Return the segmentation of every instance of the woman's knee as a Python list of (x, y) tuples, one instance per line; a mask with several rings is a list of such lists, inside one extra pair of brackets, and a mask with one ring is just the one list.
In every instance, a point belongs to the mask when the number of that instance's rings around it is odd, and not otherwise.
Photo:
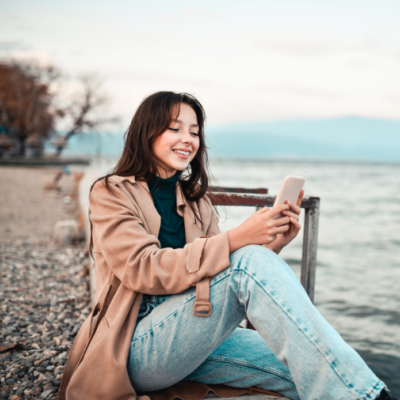
[(263, 263), (275, 263), (283, 260), (278, 256), (271, 250), (261, 245), (253, 245), (247, 245), (231, 253), (230, 257), (231, 265), (236, 263), (239, 267), (243, 267), (245, 265), (251, 265)]
[(265, 274), (284, 275), (293, 273), (287, 263), (273, 251), (261, 245), (247, 245), (231, 253), (230, 257), (231, 265), (231, 271), (246, 271), (248, 275), (256, 276), (260, 274), (265, 275)]

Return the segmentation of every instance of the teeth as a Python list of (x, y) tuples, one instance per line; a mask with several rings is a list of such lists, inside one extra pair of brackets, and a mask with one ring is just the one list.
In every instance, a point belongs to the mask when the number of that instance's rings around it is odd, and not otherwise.
[(185, 152), (177, 150), (174, 150), (174, 152), (184, 155), (188, 156), (189, 154), (190, 156), (190, 152)]

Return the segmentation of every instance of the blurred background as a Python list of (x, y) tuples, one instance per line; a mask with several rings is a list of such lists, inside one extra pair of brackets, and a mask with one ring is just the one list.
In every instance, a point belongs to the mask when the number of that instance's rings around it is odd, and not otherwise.
[[(31, 165), (44, 162), (66, 164), (85, 173), (81, 183), (81, 197), (86, 198), (91, 183), (114, 166), (123, 147), (123, 135), (141, 99), (157, 90), (188, 91), (201, 101), (207, 113), (206, 137), (209, 151), (213, 185), (268, 188), (270, 194), (276, 194), (285, 175), (302, 175), (306, 179), (305, 194), (321, 197), (321, 207), (315, 300), (317, 308), (395, 394), (400, 395), (400, 97), (400, 2), (392, 0), (280, 1), (146, 1), (15, 1), (0, 3), (0, 160), (3, 165), (25, 161)], [(220, 228), (223, 232), (239, 224), (255, 209), (221, 208)], [(282, 254), (297, 274), (300, 268), (302, 240), (301, 234)]]

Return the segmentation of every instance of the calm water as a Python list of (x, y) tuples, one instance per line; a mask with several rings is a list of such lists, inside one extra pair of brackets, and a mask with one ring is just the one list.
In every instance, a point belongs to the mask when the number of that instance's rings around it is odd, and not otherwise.
[[(303, 175), (306, 179), (305, 196), (317, 196), (321, 198), (321, 210), (319, 226), (318, 264), (317, 269), (315, 303), (321, 313), (352, 347), (358, 351), (378, 376), (387, 383), (394, 395), (400, 396), (400, 164), (362, 164), (280, 161), (262, 162), (247, 160), (211, 160), (212, 184), (224, 186), (257, 187), (268, 188), (270, 194), (276, 194), (285, 175)], [(220, 215), (220, 229), (225, 231), (238, 225), (256, 209), (246, 207), (218, 207)], [(299, 276), (302, 248), (302, 233), (280, 254)], [(89, 167), (84, 181), (89, 182), (109, 169), (113, 164), (109, 160)]]

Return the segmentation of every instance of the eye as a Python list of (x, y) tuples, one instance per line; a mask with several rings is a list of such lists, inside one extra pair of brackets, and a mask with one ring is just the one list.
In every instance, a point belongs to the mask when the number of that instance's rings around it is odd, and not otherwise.
[(197, 133), (191, 132), (192, 135), (199, 136), (199, 134)]
[(169, 127), (168, 129), (174, 132), (178, 132), (180, 130), (177, 128), (171, 128)]

